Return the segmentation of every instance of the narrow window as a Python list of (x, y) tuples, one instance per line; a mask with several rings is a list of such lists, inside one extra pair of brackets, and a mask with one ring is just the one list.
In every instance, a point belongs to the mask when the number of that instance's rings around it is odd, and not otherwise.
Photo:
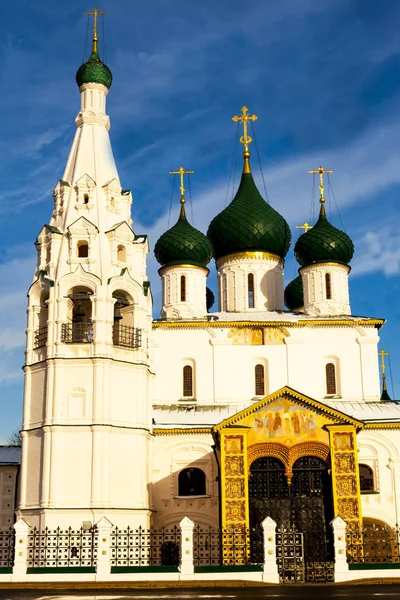
[(183, 470), (179, 473), (178, 480), (178, 496), (191, 496), (206, 495), (206, 477), (204, 471), (198, 468), (191, 467)]
[(373, 472), (372, 468), (364, 464), (359, 464), (359, 468), (360, 490), (363, 491), (374, 491), (374, 483)]
[(326, 273), (325, 276), (325, 281), (326, 295), (326, 299), (330, 299), (332, 298), (331, 285), (331, 275), (328, 273)]
[(259, 364), (255, 366), (255, 395), (258, 396), (264, 396), (265, 394), (264, 373), (264, 366), (261, 364)]
[(186, 278), (183, 274), (180, 279), (180, 298), (181, 302), (185, 302), (186, 300)]
[(193, 370), (192, 366), (188, 365), (186, 365), (183, 369), (183, 397), (193, 397)]
[(89, 196), (88, 194), (84, 194), (83, 200), (84, 204), (88, 204), (89, 202)]
[(78, 242), (78, 257), (81, 258), (87, 258), (88, 256), (88, 243), (86, 242)]
[(254, 275), (250, 273), (249, 275), (248, 273), (248, 308), (254, 308)]
[(326, 365), (326, 391), (327, 395), (332, 395), (336, 394), (336, 385), (335, 366), (333, 363), (329, 363), (327, 364)]
[(125, 246), (121, 245), (119, 245), (117, 249), (117, 260), (120, 262), (126, 262), (126, 250)]
[(114, 207), (115, 207), (115, 198), (113, 197), (111, 197), (110, 202), (111, 206)]

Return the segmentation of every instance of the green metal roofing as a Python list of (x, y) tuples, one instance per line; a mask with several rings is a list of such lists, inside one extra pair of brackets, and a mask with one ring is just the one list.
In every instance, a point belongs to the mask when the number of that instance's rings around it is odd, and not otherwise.
[(213, 246), (215, 259), (239, 252), (252, 251), (265, 251), (284, 257), (287, 253), (290, 245), (291, 237), (290, 229), (284, 218), (263, 199), (257, 188), (251, 173), (243, 173), (237, 193), (229, 206), (216, 216), (210, 224), (207, 235)]
[(335, 262), (342, 264), (348, 264), (352, 258), (354, 251), (354, 247), (353, 243), (347, 234), (331, 225), (328, 220), (325, 213), (324, 205), (321, 205), (321, 209), (318, 221), (313, 228), (301, 235), (297, 241), (294, 248), (294, 253), (297, 260), (302, 267), (316, 263)]
[(92, 52), (88, 60), (80, 66), (76, 74), (76, 81), (79, 87), (86, 83), (98, 83), (102, 84), (108, 88), (110, 88), (112, 83), (112, 74), (110, 70), (100, 59), (98, 52)]
[(294, 310), (299, 309), (304, 307), (304, 299), (303, 284), (301, 275), (299, 275), (286, 286), (284, 294), (284, 300), (286, 307), (290, 310)]
[(207, 237), (201, 232), (193, 227), (187, 220), (183, 206), (182, 205), (181, 213), (176, 224), (162, 235), (155, 244), (154, 253), (157, 260), (162, 266), (167, 266), (185, 264), (189, 264), (202, 267), (205, 267), (211, 259), (212, 255), (212, 247)]

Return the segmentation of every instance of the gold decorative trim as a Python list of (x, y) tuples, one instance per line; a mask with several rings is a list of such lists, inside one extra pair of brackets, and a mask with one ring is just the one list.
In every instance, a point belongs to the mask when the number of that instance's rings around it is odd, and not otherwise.
[(305, 271), (308, 270), (312, 269), (312, 268), (321, 266), (326, 267), (339, 267), (346, 268), (348, 274), (351, 270), (351, 266), (340, 263), (332, 262), (319, 262), (317, 263), (312, 263), (314, 264), (304, 266), (299, 268), (298, 271), (300, 274)]
[(400, 422), (385, 422), (387, 423), (381, 422), (383, 423), (366, 423), (364, 426), (365, 429), (400, 429)]
[(218, 321), (199, 320), (185, 321), (178, 320), (174, 321), (153, 321), (152, 325), (153, 329), (166, 328), (220, 328), (230, 328), (234, 327), (238, 328), (247, 327), (245, 328), (253, 327), (258, 328), (262, 327), (267, 328), (296, 327), (300, 328), (309, 327), (339, 327), (348, 326), (355, 327), (359, 326), (368, 327), (382, 326), (387, 321), (384, 319), (353, 320), (346, 319), (341, 320), (303, 320), (295, 322), (285, 321), (226, 321), (222, 322)]
[(285, 475), (291, 479), (293, 473), (293, 465), (298, 459), (304, 456), (315, 456), (327, 463), (330, 457), (330, 446), (320, 442), (301, 442), (288, 447), (280, 443), (272, 442), (263, 442), (248, 447), (247, 457), (249, 470), (252, 463), (259, 458), (266, 456), (277, 458), (285, 465)]
[(244, 252), (233, 253), (219, 258), (216, 262), (217, 269), (225, 265), (226, 263), (238, 260), (272, 260), (285, 261), (282, 257), (272, 253), (261, 251), (248, 251)]
[(177, 264), (179, 265), (174, 265), (164, 266), (159, 269), (158, 272), (160, 276), (169, 271), (175, 269), (181, 269), (185, 268), (194, 269), (200, 270), (206, 272), (206, 276), (210, 272), (208, 268), (194, 265), (184, 264)]
[(194, 434), (196, 435), (209, 434), (213, 433), (211, 428), (194, 428), (190, 429), (190, 428), (185, 429), (179, 428), (168, 429), (158, 428), (153, 428), (153, 435), (157, 436), (168, 435), (181, 435), (190, 434), (190, 435)]
[(361, 429), (365, 426), (363, 423), (341, 412), (327, 406), (300, 393), (287, 386), (286, 386), (268, 396), (256, 403), (223, 421), (212, 429), (216, 432), (220, 432), (223, 428), (231, 426), (267, 405), (271, 402), (284, 396), (289, 396), (289, 398), (299, 401), (304, 404), (320, 411), (324, 414), (328, 415), (335, 420), (345, 424), (354, 426)]

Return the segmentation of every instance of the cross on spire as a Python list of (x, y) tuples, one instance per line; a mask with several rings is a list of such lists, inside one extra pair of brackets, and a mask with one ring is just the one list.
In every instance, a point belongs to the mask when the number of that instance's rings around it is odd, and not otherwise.
[(316, 170), (309, 170), (309, 174), (319, 174), (320, 184), (319, 183), (320, 197), (320, 203), (323, 204), (325, 203), (324, 191), (323, 178), (323, 174), (329, 174), (334, 172), (331, 170), (326, 170), (321, 166)]
[(168, 173), (175, 175), (180, 175), (180, 189), (181, 195), (180, 202), (182, 206), (181, 207), (181, 215), (184, 215), (184, 209), (185, 199), (184, 195), (185, 191), (184, 184), (184, 175), (194, 174), (194, 170), (185, 170), (182, 166), (176, 171), (171, 171)]
[(308, 230), (313, 228), (313, 226), (309, 225), (306, 221), (304, 224), (300, 226), (296, 226), (297, 229), (304, 229), (306, 234)]
[(245, 161), (243, 172), (245, 173), (249, 173), (251, 172), (249, 163), (250, 153), (248, 148), (248, 144), (252, 142), (252, 138), (248, 135), (248, 122), (257, 120), (259, 118), (255, 114), (251, 115), (248, 114), (248, 108), (244, 105), (241, 110), (241, 114), (233, 116), (232, 119), (235, 122), (241, 122), (243, 125), (243, 136), (240, 137), (240, 141), (244, 146), (243, 157)]
[(381, 356), (381, 361), (382, 377), (387, 377), (385, 376), (385, 372), (386, 366), (384, 360), (385, 356), (389, 356), (389, 353), (384, 351), (383, 349), (377, 353)]
[(95, 10), (88, 12), (85, 13), (88, 15), (93, 15), (94, 19), (93, 36), (92, 40), (93, 42), (92, 52), (98, 52), (98, 46), (97, 25), (97, 19), (98, 15), (102, 15), (107, 14), (106, 11), (100, 11), (96, 8), (93, 9)]

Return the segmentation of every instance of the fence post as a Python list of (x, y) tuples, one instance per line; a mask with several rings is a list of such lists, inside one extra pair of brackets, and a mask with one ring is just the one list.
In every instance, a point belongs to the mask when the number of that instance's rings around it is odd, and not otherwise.
[(14, 559), (13, 574), (26, 574), (27, 570), (28, 559), (27, 555), (28, 543), (28, 538), (30, 530), (29, 526), (23, 519), (19, 519), (14, 525), (15, 535), (15, 554)]
[(333, 531), (334, 547), (335, 560), (334, 571), (335, 581), (339, 581), (343, 578), (338, 574), (343, 574), (349, 571), (346, 554), (346, 532), (347, 524), (340, 516), (336, 516), (330, 523)]
[(190, 575), (194, 573), (193, 550), (193, 533), (195, 525), (193, 521), (187, 517), (186, 517), (179, 523), (181, 531), (181, 547), (180, 570), (181, 574), (186, 575)]
[(97, 559), (96, 574), (109, 575), (111, 572), (111, 534), (112, 524), (106, 517), (102, 517), (98, 523), (96, 524), (98, 536), (98, 548)]
[(271, 517), (267, 517), (262, 521), (264, 548), (264, 559), (263, 580), (273, 583), (279, 583), (279, 576), (276, 557), (276, 530), (277, 524)]

